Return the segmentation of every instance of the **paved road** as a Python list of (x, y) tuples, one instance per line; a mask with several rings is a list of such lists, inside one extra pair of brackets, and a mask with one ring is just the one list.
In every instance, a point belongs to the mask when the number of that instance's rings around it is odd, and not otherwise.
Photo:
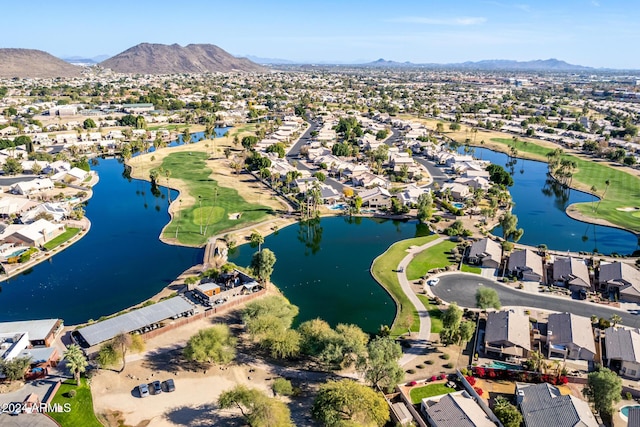
[(397, 277), (403, 291), (407, 296), (418, 312), (420, 320), (420, 328), (417, 336), (411, 336), (411, 347), (403, 350), (404, 354), (398, 363), (403, 366), (417, 356), (426, 354), (430, 337), (431, 322), (429, 314), (421, 300), (418, 298), (406, 276), (407, 267), (413, 258), (418, 254), (430, 247), (440, 243), (446, 238), (440, 238), (423, 245), (410, 249), (408, 253), (399, 263), (397, 273)]
[(619, 315), (622, 319), (622, 324), (634, 327), (640, 327), (640, 315), (635, 314), (616, 309), (609, 308), (593, 303), (569, 299), (565, 297), (556, 297), (519, 290), (499, 284), (492, 280), (475, 275), (455, 273), (440, 276), (440, 283), (431, 289), (434, 295), (448, 302), (457, 302), (459, 306), (472, 308), (476, 307), (475, 294), (479, 286), (485, 286), (497, 291), (503, 306), (518, 306), (536, 308), (561, 312), (569, 312), (589, 318), (593, 315), (608, 319), (615, 314)]
[[(314, 121), (306, 119), (309, 126), (305, 132), (291, 148), (288, 152), (286, 156), (287, 161), (298, 169), (308, 171), (312, 174), (319, 170), (310, 168), (300, 161), (299, 155), (301, 147), (309, 142), (311, 132), (320, 128)], [(335, 189), (339, 194), (343, 194), (344, 184), (332, 178), (327, 177), (324, 183), (325, 184)], [(325, 176), (328, 173), (324, 172)]]

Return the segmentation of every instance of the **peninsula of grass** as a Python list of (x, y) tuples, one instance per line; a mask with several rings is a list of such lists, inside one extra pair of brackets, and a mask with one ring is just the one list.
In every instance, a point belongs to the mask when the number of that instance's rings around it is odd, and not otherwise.
[(446, 387), (446, 385), (442, 383), (435, 383), (411, 389), (410, 393), (410, 397), (413, 404), (421, 404), (422, 399), (435, 396), (452, 393), (452, 392), (457, 391), (453, 388)]
[(443, 327), (442, 317), (443, 313), (437, 306), (431, 303), (429, 297), (423, 295), (417, 294), (418, 297), (424, 305), (429, 315), (430, 319), (431, 326), (430, 333), (440, 333)]
[[(640, 196), (637, 190), (640, 186), (640, 178), (602, 162), (581, 158), (573, 155), (565, 154), (563, 158), (576, 162), (576, 169), (570, 186), (590, 193), (592, 188), (596, 188), (595, 196), (603, 198), (600, 203), (585, 202), (571, 205), (569, 211), (575, 210), (585, 217), (597, 220), (604, 220), (619, 227), (640, 233), (640, 217), (634, 216), (632, 210), (618, 210), (633, 207), (640, 207)], [(515, 144), (520, 156), (546, 162), (548, 153), (552, 152), (553, 148), (547, 147), (531, 142), (520, 141)], [(513, 139), (499, 138), (494, 138), (490, 140), (501, 146), (505, 152), (514, 144)], [(609, 187), (605, 184), (609, 180)]]
[(424, 276), (430, 270), (436, 268), (443, 268), (453, 264), (449, 253), (456, 245), (457, 243), (447, 240), (424, 250), (415, 256), (410, 262), (407, 268), (407, 276), (408, 280), (417, 280)]
[[(47, 413), (60, 425), (65, 426), (103, 427), (96, 417), (94, 412), (91, 391), (85, 378), (82, 378), (80, 386), (76, 386), (75, 380), (67, 380), (61, 384), (51, 403), (53, 405), (60, 405), (63, 409), (66, 405), (70, 405), (70, 410), (59, 412), (51, 412)], [(77, 393), (73, 397), (68, 393), (73, 390)]]
[(81, 230), (80, 228), (68, 227), (63, 233), (49, 241), (43, 244), (45, 250), (49, 251), (68, 241), (80, 232)]
[(403, 291), (397, 278), (397, 269), (400, 262), (407, 254), (407, 249), (412, 246), (420, 246), (436, 239), (440, 236), (434, 234), (429, 236), (413, 238), (397, 242), (389, 247), (385, 252), (374, 260), (371, 269), (372, 276), (392, 295), (396, 303), (396, 315), (391, 330), (391, 336), (399, 336), (407, 331), (408, 322), (407, 319), (412, 319), (410, 331), (419, 331), (419, 317), (416, 309)]
[[(194, 246), (202, 246), (208, 238), (223, 231), (240, 228), (249, 224), (260, 222), (273, 214), (271, 207), (246, 202), (235, 189), (219, 186), (217, 182), (210, 177), (212, 171), (206, 165), (205, 161), (208, 157), (207, 153), (195, 151), (191, 152), (179, 152), (173, 153), (164, 158), (161, 167), (171, 172), (171, 178), (179, 179), (186, 183), (189, 195), (195, 200), (195, 204), (184, 207), (178, 199), (178, 211), (173, 217), (170, 223), (164, 230), (164, 237), (178, 240), (182, 244)], [(231, 217), (230, 214), (239, 214), (239, 217)]]

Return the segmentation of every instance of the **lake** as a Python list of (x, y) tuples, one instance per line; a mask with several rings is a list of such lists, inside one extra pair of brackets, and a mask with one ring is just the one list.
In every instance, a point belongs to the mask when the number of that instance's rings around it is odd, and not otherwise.
[[(426, 228), (414, 221), (405, 222), (367, 218), (352, 218), (340, 216), (322, 218), (316, 225), (294, 224), (266, 237), (263, 247), (273, 251), (277, 259), (271, 279), (291, 302), (300, 308), (300, 315), (295, 319), (296, 324), (319, 317), (325, 320), (334, 327), (339, 323), (352, 323), (371, 333), (378, 331), (380, 325), (391, 325), (396, 310), (394, 301), (372, 277), (369, 271), (372, 261), (396, 241), (430, 234)], [(258, 250), (243, 244), (230, 257), (230, 261), (242, 266), (249, 266), (252, 254)]]
[[(507, 166), (510, 157), (505, 154), (482, 148), (475, 148), (475, 157), (500, 165), (512, 173), (514, 184), (509, 190), (515, 205), (512, 212), (518, 217), (518, 227), (524, 229), (524, 234), (518, 243), (535, 246), (546, 243), (549, 249), (591, 252), (596, 248), (599, 253), (609, 254), (615, 252), (621, 254), (632, 254), (638, 247), (638, 240), (634, 234), (620, 229), (590, 224), (572, 219), (564, 212), (570, 204), (582, 202), (597, 203), (597, 199), (589, 194), (571, 189), (563, 188), (547, 177), (547, 164), (543, 162), (520, 159), (511, 167)], [(501, 228), (497, 227), (491, 233), (502, 236)]]

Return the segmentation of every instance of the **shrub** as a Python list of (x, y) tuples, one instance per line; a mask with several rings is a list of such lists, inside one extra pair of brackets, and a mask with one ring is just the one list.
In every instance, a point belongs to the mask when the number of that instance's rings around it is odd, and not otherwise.
[(424, 362), (428, 365), (433, 365), (434, 363), (434, 361), (432, 360), (427, 360)]
[(412, 381), (408, 384), (411, 386), (416, 386), (418, 384), (417, 381)]
[(72, 389), (70, 390), (66, 393), (69, 398), (74, 398), (76, 395), (76, 390), (74, 389)]
[(465, 368), (461, 368), (463, 369), (460, 369), (461, 374), (466, 377), (467, 376), (469, 375), (469, 371)]
[(447, 377), (447, 375), (445, 374), (441, 374), (439, 377), (440, 380), (445, 380)]
[(413, 369), (408, 369), (406, 372), (409, 374), (414, 374), (416, 371)]
[(453, 363), (449, 362), (443, 365), (443, 366), (448, 369), (452, 369), (454, 367)]
[(416, 365), (416, 368), (419, 369), (424, 369), (425, 367), (424, 365), (420, 364)]
[(474, 391), (480, 396), (484, 395), (483, 394), (483, 390), (482, 389), (478, 387), (474, 387)]
[(449, 360), (450, 359), (450, 355), (445, 353), (446, 354), (442, 354), (441, 357), (440, 355), (441, 359), (445, 360)]
[(625, 395), (625, 399), (628, 400), (632, 400), (633, 398), (632, 394), (630, 392), (626, 392)]
[(473, 386), (476, 384), (476, 378), (471, 376), (466, 376), (465, 378), (470, 385)]

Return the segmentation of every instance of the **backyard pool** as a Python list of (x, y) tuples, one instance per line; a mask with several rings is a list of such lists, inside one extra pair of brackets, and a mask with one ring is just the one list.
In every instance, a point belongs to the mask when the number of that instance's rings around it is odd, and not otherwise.
[(620, 411), (624, 420), (626, 420), (628, 419), (629, 411), (631, 408), (640, 408), (640, 405), (628, 405), (621, 408)]
[(487, 367), (496, 369), (511, 370), (523, 370), (523, 368), (519, 365), (512, 364), (500, 361), (490, 361), (492, 362), (485, 366)]
[(340, 203), (341, 204), (336, 204), (329, 206), (329, 209), (332, 210), (343, 210), (347, 207), (344, 204)]
[(453, 206), (458, 209), (462, 209), (466, 206), (465, 205), (464, 203), (456, 202), (451, 204), (453, 205), (451, 206)]

